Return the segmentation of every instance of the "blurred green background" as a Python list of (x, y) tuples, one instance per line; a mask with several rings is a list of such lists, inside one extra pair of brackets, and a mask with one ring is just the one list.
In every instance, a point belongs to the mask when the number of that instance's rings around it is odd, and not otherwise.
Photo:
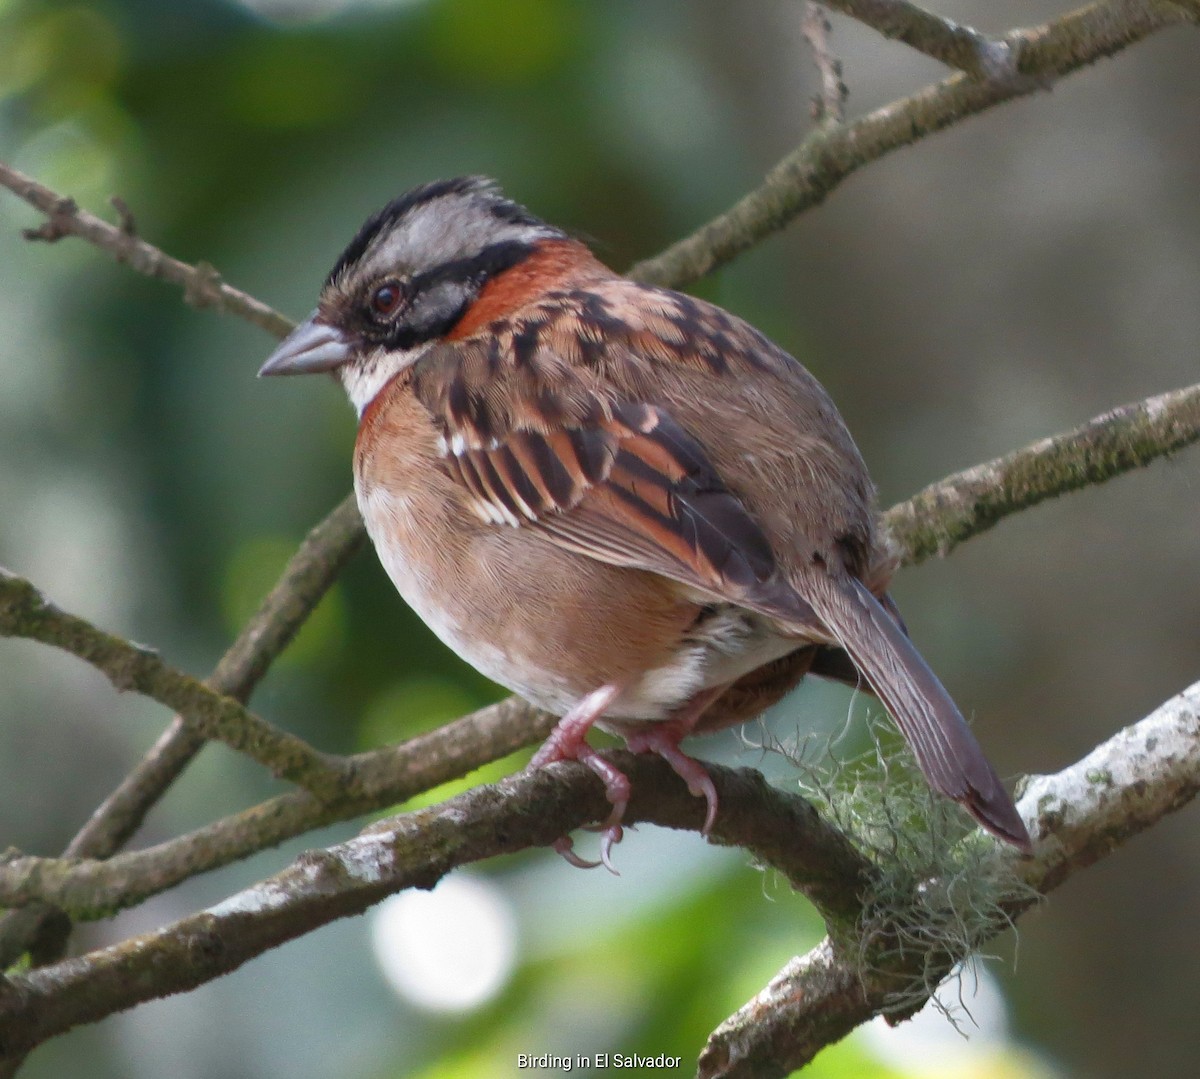
[[(367, 213), (413, 183), (463, 172), (487, 172), (542, 216), (589, 237), (616, 268), (651, 254), (735, 201), (807, 131), (814, 80), (796, 1), (341, 0), (58, 3), (0, 0), (0, 157), (102, 214), (112, 193), (124, 196), (145, 237), (300, 318), (312, 305), (323, 274)], [(751, 320), (808, 364), (837, 399), (889, 505), (934, 479), (1139, 397), (1196, 381), (1200, 315), (1196, 35), (1180, 30), (866, 169), (819, 209), (695, 289)], [(30, 246), (18, 234), (39, 217), (0, 191), (0, 563), (31, 577), (63, 606), (157, 649), (186, 670), (207, 673), (306, 530), (348, 490), (353, 417), (335, 386), (253, 379), (272, 340), (239, 320), (185, 307), (173, 289), (142, 278), (78, 241)], [(420, 1079), (516, 1075), (518, 1052), (682, 1054), (686, 1075), (707, 1032), (819, 934), (807, 906), (734, 853), (645, 827), (619, 848), (620, 878), (578, 872), (538, 852), (480, 867), (473, 901), (435, 908), (434, 923), (495, 960), (495, 978), (468, 1002), (418, 1002), (383, 973), (410, 955), (387, 927), (424, 925), (412, 910), (337, 924), (185, 997), (146, 1006), (38, 1049), (23, 1076)], [(901, 573), (895, 592), (918, 642), (970, 716), (1003, 775), (1057, 770), (1200, 674), (1200, 459), (1194, 453), (1024, 515), (941, 561)], [(972, 1009), (981, 1025), (965, 1043), (941, 1017), (898, 1038), (872, 1029), (823, 1055), (808, 1073), (818, 1077), (1190, 1075), (1200, 1054), (1197, 815), (1191, 808), (1072, 882), (1022, 923), (1019, 968), (1009, 940)], [(452, 657), (402, 606), (369, 552), (358, 558), (254, 697), (255, 709), (333, 751), (404, 738), (494, 698), (497, 691)], [(0, 641), (0, 845), (55, 854), (162, 727), (162, 709), (115, 693), (82, 663), (25, 641)], [(277, 790), (256, 768), (217, 746), (208, 750), (150, 820), (138, 842), (156, 842)], [(840, 18), (833, 33), (857, 114), (940, 77), (939, 66)], [(90, 947), (162, 924), (274, 871), (298, 850), (354, 833), (345, 825), (195, 882), (78, 935)], [(808, 686), (772, 715), (774, 735), (842, 727), (849, 694)], [(945, 0), (943, 13), (993, 31), (1054, 16), (1066, 4)], [(705, 742), (701, 755), (734, 760), (741, 746), (733, 734)], [(470, 979), (435, 949), (433, 965), (458, 989)], [(786, 762), (764, 762), (786, 783)]]

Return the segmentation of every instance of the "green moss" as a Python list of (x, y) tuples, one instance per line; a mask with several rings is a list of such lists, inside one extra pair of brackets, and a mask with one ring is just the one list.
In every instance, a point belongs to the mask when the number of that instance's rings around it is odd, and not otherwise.
[(827, 750), (823, 755), (832, 769), (820, 775), (807, 764), (804, 791), (880, 870), (863, 901), (863, 913), (858, 925), (839, 942), (844, 954), (855, 955), (864, 975), (895, 977), (895, 988), (889, 995), (886, 1012), (899, 1015), (921, 1005), (955, 964), (1012, 923), (1009, 911), (1033, 902), (1038, 894), (1020, 878), (1011, 859), (997, 857), (997, 841), (972, 826), (962, 809), (929, 790), (905, 749), (889, 745), (886, 750), (877, 740), (874, 752), (850, 761), (837, 761)]

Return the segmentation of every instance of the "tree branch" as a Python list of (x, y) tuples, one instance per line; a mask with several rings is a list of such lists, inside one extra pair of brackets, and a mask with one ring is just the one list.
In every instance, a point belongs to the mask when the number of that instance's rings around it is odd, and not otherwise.
[(934, 554), (945, 555), (961, 542), (988, 530), (1005, 517), (1071, 491), (1101, 483), (1200, 441), (1200, 388), (1197, 384), (1113, 409), (1071, 431), (1040, 440), (1020, 450), (942, 479), (889, 510), (884, 517), (908, 564), (917, 564)]
[(219, 740), (259, 762), (275, 774), (308, 789), (323, 800), (335, 799), (343, 789), (347, 776), (338, 759), (315, 750), (303, 740), (268, 723), (231, 698), (217, 693), (200, 681), (169, 666), (155, 652), (108, 633), (50, 603), (29, 581), (0, 568), (0, 635), (21, 637), (58, 647), (81, 658), (106, 675), (118, 691), (134, 690), (177, 711), (199, 736)]
[(1025, 77), (981, 83), (959, 73), (918, 93), (878, 109), (852, 124), (819, 127), (768, 173), (764, 184), (688, 237), (653, 258), (636, 264), (628, 274), (636, 280), (662, 285), (690, 281), (707, 274), (793, 220), (800, 213), (822, 202), (842, 181), (866, 165), (998, 104), (1051, 85), (1056, 79), (1118, 51), (1164, 27), (1197, 18), (1182, 5), (1164, 0), (1108, 0), (1086, 6), (1041, 27), (1012, 31), (1006, 39), (1021, 42), (1017, 74)]
[[(1075, 764), (1054, 775), (1037, 777), (1027, 785), (1017, 805), (1036, 842), (1035, 858), (1019, 863), (1011, 850), (996, 848), (995, 858), (1016, 867), (1028, 885), (1043, 895), (1170, 813), (1191, 802), (1200, 791), (1200, 681), (1139, 722), (1115, 735)], [(702, 1055), (699, 1075), (705, 1079), (768, 1079), (785, 1076), (809, 1062), (817, 1052), (876, 1015), (887, 1013), (897, 996), (896, 972), (872, 969), (826, 940), (806, 955), (792, 960), (763, 991), (717, 1029)], [(935, 987), (922, 977), (927, 955), (910, 955), (905, 1012), (912, 1013), (924, 1002), (924, 987)], [(939, 979), (963, 956), (950, 955), (938, 959)], [(1033, 902), (1027, 897), (1009, 906), (1013, 919)]]
[(0, 184), (46, 215), (47, 220), (40, 227), (24, 230), (25, 239), (52, 242), (68, 236), (76, 236), (110, 253), (119, 262), (127, 263), (139, 273), (183, 287), (185, 301), (198, 308), (209, 307), (235, 314), (279, 337), (288, 333), (294, 324), (261, 301), (223, 282), (215, 269), (203, 262), (193, 266), (168, 256), (155, 246), (141, 240), (135, 233), (132, 216), (123, 200), (116, 205), (121, 224), (114, 226), (78, 207), (74, 200), (63, 196), (0, 161)]
[(907, 0), (824, 0), (827, 4), (871, 27), (887, 38), (900, 41), (951, 67), (958, 68), (976, 80), (1005, 79), (1017, 75), (1021, 39), (1012, 33), (1002, 38), (991, 37), (971, 28), (941, 17)]
[[(72, 960), (11, 978), (0, 999), (0, 1061), (18, 1059), (49, 1037), (151, 999), (190, 989), (237, 968), (258, 954), (337, 918), (357, 914), (389, 894), (409, 887), (430, 888), (455, 866), (546, 844), (584, 822), (604, 817), (610, 808), (593, 774), (573, 763), (524, 773), (492, 786), (478, 787), (439, 806), (378, 823), (351, 841), (302, 855), (289, 868), (203, 912), (163, 929)], [(754, 771), (710, 768), (723, 806), (712, 841), (746, 848), (776, 867), (826, 911), (832, 922), (853, 924), (859, 914), (859, 897), (871, 868), (804, 800), (773, 789)], [(626, 819), (653, 821), (669, 827), (699, 829), (705, 808), (662, 760), (619, 752), (613, 757), (632, 779), (634, 792)]]
[[(0, 996), (0, 1060), (17, 1059), (50, 1037), (147, 1000), (194, 987), (235, 969), (258, 954), (337, 918), (357, 914), (392, 892), (412, 887), (428, 888), (455, 866), (551, 842), (556, 836), (608, 812), (600, 786), (584, 767), (571, 764), (529, 772), (466, 793), (444, 804), (379, 823), (347, 843), (302, 855), (291, 867), (197, 915), (86, 956), (12, 978)], [(1011, 849), (973, 834), (965, 842), (989, 842), (998, 870), (1018, 866), (1030, 885), (1049, 890), (1195, 796), (1200, 789), (1200, 687), (1198, 683), (1135, 726), (1123, 731), (1065, 771), (1033, 781), (1019, 803), (1037, 844), (1034, 858), (1021, 862)], [(702, 1059), (702, 1075), (780, 1077), (807, 1061), (820, 1048), (922, 984), (930, 956), (910, 954), (878, 971), (828, 940), (718, 1031)], [(862, 891), (874, 872), (803, 800), (774, 791), (756, 773), (712, 767), (722, 804), (713, 840), (749, 849), (780, 869), (838, 925), (859, 915)], [(688, 829), (699, 828), (704, 808), (661, 760), (619, 753), (615, 757), (634, 783), (628, 818)]]

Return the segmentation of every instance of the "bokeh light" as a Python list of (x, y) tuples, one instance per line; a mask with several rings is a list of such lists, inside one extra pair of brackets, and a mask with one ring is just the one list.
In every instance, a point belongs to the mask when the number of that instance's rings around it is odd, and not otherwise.
[(517, 953), (516, 920), (504, 894), (487, 880), (460, 872), (442, 879), (432, 891), (407, 891), (383, 901), (370, 916), (373, 953), (388, 982), (399, 995), (416, 1006), (433, 1012), (461, 1012), (476, 1009), (497, 996), (512, 974)]

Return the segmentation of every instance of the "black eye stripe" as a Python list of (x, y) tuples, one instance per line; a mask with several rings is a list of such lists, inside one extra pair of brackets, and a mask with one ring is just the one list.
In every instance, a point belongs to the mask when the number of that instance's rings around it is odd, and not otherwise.
[[(534, 250), (533, 245), (519, 241), (506, 241), (494, 244), (471, 256), (452, 260), (417, 274), (405, 281), (390, 279), (378, 283), (366, 298), (367, 315), (377, 334), (382, 331), (386, 345), (392, 348), (410, 348), (425, 341), (444, 336), (457, 324), (486, 281), (523, 260)], [(393, 285), (401, 289), (401, 299), (385, 313), (375, 306), (374, 299), (380, 288)]]
[(520, 241), (503, 241), (489, 246), (472, 255), (447, 262), (418, 274), (411, 279), (409, 286), (414, 296), (439, 284), (450, 282), (457, 282), (465, 284), (478, 284), (523, 260), (533, 251), (533, 245)]

